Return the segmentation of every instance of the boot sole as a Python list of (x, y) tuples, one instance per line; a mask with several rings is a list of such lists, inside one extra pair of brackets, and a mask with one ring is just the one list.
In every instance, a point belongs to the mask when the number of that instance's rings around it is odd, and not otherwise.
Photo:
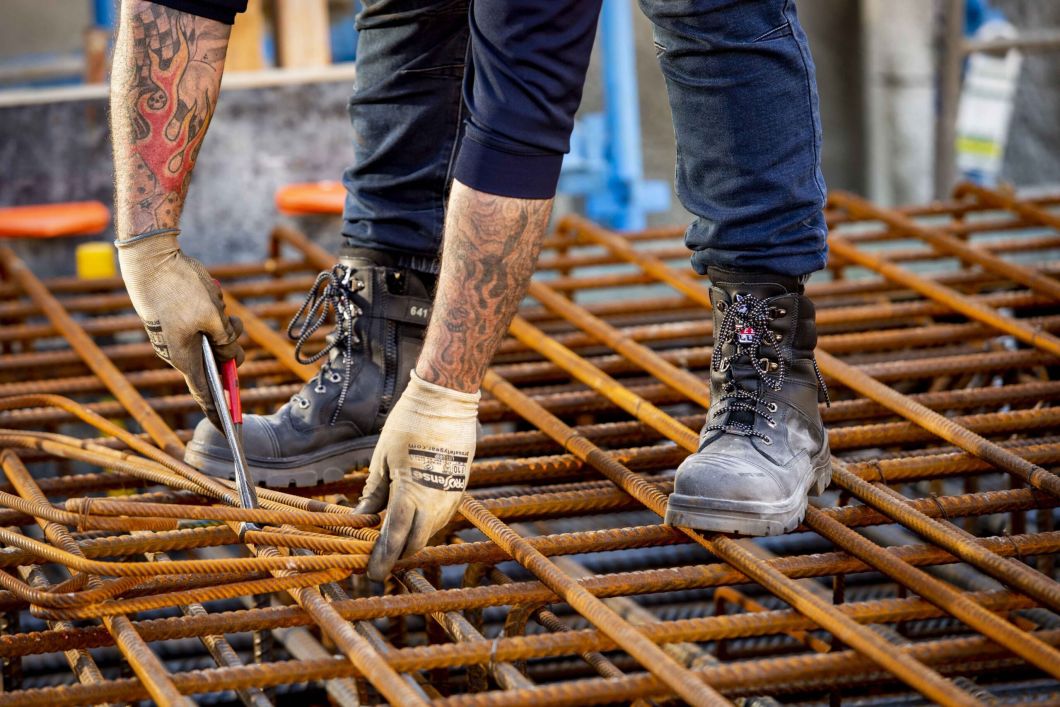
[[(351, 469), (368, 467), (379, 435), (357, 439), (355, 443), (329, 448), (313, 454), (302, 455), (267, 465), (248, 459), (248, 470), (256, 485), (272, 488), (305, 487), (340, 481)], [(234, 480), (235, 476), (233, 462), (230, 457), (222, 457), (188, 446), (185, 455), (186, 462), (209, 476)]]
[(754, 503), (755, 510), (742, 511), (733, 509), (734, 502), (676, 494), (669, 497), (664, 523), (675, 526), (683, 526), (705, 531), (756, 537), (782, 535), (792, 531), (804, 520), (809, 496), (820, 496), (831, 482), (831, 454), (827, 443), (815, 460), (814, 466), (796, 492), (789, 498), (772, 504)]

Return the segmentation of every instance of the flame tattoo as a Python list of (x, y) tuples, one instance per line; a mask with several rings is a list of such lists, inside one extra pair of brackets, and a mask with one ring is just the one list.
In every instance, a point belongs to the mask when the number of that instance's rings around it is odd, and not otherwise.
[[(196, 122), (197, 102), (187, 107), (181, 105), (178, 97), (181, 79), (185, 77), (188, 65), (189, 43), (182, 37), (176, 48), (177, 52), (165, 67), (158, 53), (149, 51), (149, 79), (158, 88), (154, 92), (140, 96), (136, 109), (147, 125), (147, 138), (138, 145), (136, 150), (157, 181), (158, 187), (165, 191), (180, 191), (191, 171), (185, 168), (191, 165), (205, 135), (201, 120)], [(185, 108), (183, 118), (178, 118), (178, 108)]]
[(132, 1), (130, 12), (124, 12), (115, 61), (112, 103), (119, 210), (119, 232), (130, 235), (154, 229), (177, 227), (195, 162), (216, 104), (229, 34), (226, 25), (140, 0)]

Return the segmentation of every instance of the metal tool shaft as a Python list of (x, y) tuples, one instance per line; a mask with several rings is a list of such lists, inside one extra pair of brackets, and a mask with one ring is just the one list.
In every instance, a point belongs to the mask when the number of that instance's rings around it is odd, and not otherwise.
[[(241, 424), (237, 426), (234, 421), (232, 413), (226, 399), (220, 372), (211, 346), (207, 336), (202, 336), (202, 344), (208, 383), (222, 426), (222, 430), (232, 450), (237, 490), (241, 506), (245, 508), (254, 509), (259, 507), (255, 487), (248, 471), (243, 445)], [(251, 527), (245, 523), (241, 528), (241, 534)]]

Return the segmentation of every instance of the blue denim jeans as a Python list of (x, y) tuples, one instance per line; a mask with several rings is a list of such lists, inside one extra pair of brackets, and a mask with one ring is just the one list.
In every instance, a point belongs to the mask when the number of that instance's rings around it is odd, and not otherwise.
[[(600, 1), (544, 2), (540, 0), (367, 0), (359, 18), (358, 77), (349, 108), (355, 135), (355, 164), (343, 175), (348, 191), (343, 232), (350, 245), (388, 251), (416, 270), (436, 271), (448, 187), (454, 177), (476, 189), (511, 196), (542, 198), (552, 195), (581, 94)], [(826, 260), (825, 187), (820, 168), (821, 134), (814, 66), (792, 0), (639, 0), (655, 29), (655, 42), (670, 100), (677, 143), (676, 191), (682, 203), (696, 217), (685, 235), (695, 269), (704, 274), (708, 265), (800, 276), (822, 268)]]
[(821, 132), (814, 64), (792, 0), (640, 0), (642, 8), (654, 24), (656, 48), (668, 90), (677, 144), (676, 191), (682, 203), (695, 217), (685, 236), (695, 270), (703, 275), (709, 266), (801, 276), (823, 268), (826, 260), (826, 229), (823, 212), (826, 190), (820, 166)]

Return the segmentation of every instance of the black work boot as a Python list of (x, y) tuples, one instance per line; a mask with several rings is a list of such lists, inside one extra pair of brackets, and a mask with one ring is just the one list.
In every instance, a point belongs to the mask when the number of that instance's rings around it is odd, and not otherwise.
[[(295, 354), (303, 364), (326, 359), (318, 374), (276, 412), (270, 416), (245, 415), (243, 435), (249, 469), (256, 483), (272, 487), (305, 486), (338, 480), (353, 468), (367, 466), (386, 416), (405, 388), (422, 345), (431, 310), (433, 277), (390, 265), (385, 254), (362, 250), (346, 252), (332, 271), (322, 272), (287, 330), (290, 337), (297, 340)], [(231, 454), (225, 436), (207, 420), (201, 421), (187, 447), (185, 461), (208, 474), (230, 479), (234, 473)], [(330, 314), (336, 322), (322, 350), (309, 356), (303, 350), (309, 337), (327, 322)]]
[(808, 494), (820, 495), (831, 480), (831, 465), (827, 434), (818, 409), (819, 397), (827, 401), (827, 391), (812, 354), (817, 341), (814, 307), (797, 278), (710, 268), (711, 299), (714, 309), (714, 343), (711, 367), (711, 404), (698, 449), (679, 466), (666, 512), (666, 523), (712, 531), (756, 536), (781, 534), (793, 530), (805, 516)]

